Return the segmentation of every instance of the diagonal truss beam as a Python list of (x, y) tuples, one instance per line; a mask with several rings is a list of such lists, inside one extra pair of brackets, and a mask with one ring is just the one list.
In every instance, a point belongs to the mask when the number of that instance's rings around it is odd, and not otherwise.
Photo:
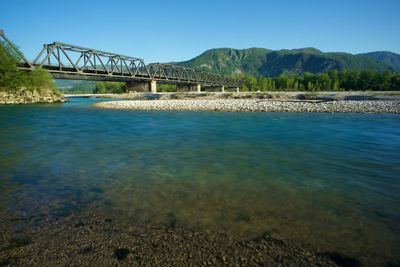
[(12, 54), (17, 57), (18, 60), (26, 67), (31, 68), (32, 66), (32, 64), (27, 60), (23, 54), (14, 43), (9, 40), (6, 36), (3, 30), (0, 29), (0, 45), (2, 45), (6, 47), (6, 49), (9, 49)]

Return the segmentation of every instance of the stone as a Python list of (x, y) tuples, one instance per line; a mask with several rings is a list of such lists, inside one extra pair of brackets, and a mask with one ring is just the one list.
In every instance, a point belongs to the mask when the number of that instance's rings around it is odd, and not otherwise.
[(0, 104), (16, 104), (39, 103), (49, 103), (66, 102), (65, 98), (61, 95), (59, 95), (54, 92), (50, 90), (43, 90), (42, 92), (34, 91), (33, 92), (25, 88), (22, 88), (16, 91), (7, 91), (9, 92), (1, 91), (0, 94)]

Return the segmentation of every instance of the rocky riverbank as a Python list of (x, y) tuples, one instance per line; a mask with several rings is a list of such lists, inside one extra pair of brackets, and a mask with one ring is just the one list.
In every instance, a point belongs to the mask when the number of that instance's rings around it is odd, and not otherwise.
[(0, 91), (0, 104), (17, 104), (40, 103), (51, 103), (64, 102), (66, 101), (63, 95), (55, 92), (51, 90), (41, 90), (40, 92), (36, 90), (32, 91), (27, 89), (22, 89), (15, 91)]
[(38, 228), (24, 231), (20, 230), (18, 234), (12, 235), (0, 235), (0, 266), (166, 266), (340, 266), (340, 264), (357, 264), (358, 260), (331, 252), (304, 249), (283, 240), (276, 239), (267, 234), (262, 235), (248, 239), (232, 240), (226, 235), (192, 230), (175, 224), (165, 225), (144, 225), (120, 222), (115, 218), (106, 217), (90, 214), (76, 216), (72, 215), (63, 219), (47, 223)]
[(345, 113), (383, 113), (400, 114), (400, 100), (387, 101), (383, 100), (364, 100), (360, 101), (350, 100), (333, 101), (315, 100), (279, 100), (251, 99), (232, 99), (188, 100), (140, 100), (136, 101), (130, 100), (95, 103), (95, 107), (103, 108), (118, 109), (149, 110), (177, 110), (200, 111), (217, 111), (240, 112), (308, 112)]

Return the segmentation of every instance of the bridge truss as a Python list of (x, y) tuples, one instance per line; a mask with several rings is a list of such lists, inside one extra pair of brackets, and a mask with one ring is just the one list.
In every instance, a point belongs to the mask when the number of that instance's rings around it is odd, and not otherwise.
[(199, 84), (206, 86), (214, 86), (237, 87), (241, 85), (239, 80), (225, 76), (170, 64), (155, 63), (146, 65), (143, 59), (77, 46), (59, 42), (55, 42), (50, 44), (46, 44), (32, 63), (28, 61), (14, 44), (5, 36), (4, 32), (0, 30), (0, 37), (2, 37), (2, 43), (11, 49), (18, 57), (20, 61), (18, 65), (19, 69), (30, 70), (40, 67), (48, 70), (55, 78), (60, 79), (102, 80), (109, 81), (121, 81), (128, 82), (152, 80), (161, 82), (172, 83)]

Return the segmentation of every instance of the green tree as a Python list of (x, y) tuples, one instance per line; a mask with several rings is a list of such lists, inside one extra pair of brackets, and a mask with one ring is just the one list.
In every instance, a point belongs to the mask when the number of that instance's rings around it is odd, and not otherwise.
[(257, 86), (257, 81), (256, 77), (249, 75), (247, 75), (246, 78), (247, 86), (248, 86), (250, 91), (256, 91), (258, 89)]
[(40, 91), (51, 90), (55, 92), (59, 93), (58, 89), (50, 73), (43, 69), (39, 68), (34, 70), (30, 73), (31, 83), (31, 88), (40, 92)]
[(400, 90), (400, 74), (396, 74), (391, 77), (390, 86), (390, 90), (397, 91), (395, 90)]
[(390, 72), (381, 72), (383, 73), (378, 73), (374, 75), (372, 82), (371, 87), (372, 90), (376, 90), (383, 91), (390, 90), (391, 74)]
[(96, 86), (93, 92), (93, 93), (97, 94), (112, 93), (116, 94), (125, 92), (125, 83), (121, 82), (96, 82)]
[(374, 81), (375, 77), (375, 73), (371, 71), (362, 71), (360, 74), (359, 79), (357, 85), (358, 85), (356, 89), (361, 90), (366, 90), (373, 89)]
[(331, 90), (331, 80), (328, 74), (326, 73), (321, 73), (323, 74), (319, 75), (318, 79), (320, 86), (320, 90)]
[(16, 66), (17, 64), (17, 60), (9, 54), (6, 48), (0, 43), (0, 89), (5, 90), (14, 90), (24, 85), (26, 76), (19, 72)]
[(346, 90), (354, 90), (358, 88), (359, 84), (360, 77), (360, 73), (358, 72), (350, 71), (352, 72), (345, 71), (341, 73), (340, 72), (339, 77), (340, 83), (342, 88)]
[(4, 90), (9, 91), (18, 90), (24, 88), (30, 90), (35, 90), (40, 92), (49, 90), (54, 92), (60, 94), (57, 88), (51, 75), (46, 70), (40, 69), (35, 69), (29, 72), (21, 71), (17, 69), (18, 59), (19, 55), (11, 52), (10, 48), (8, 48), (1, 43), (0, 44), (0, 90)]

